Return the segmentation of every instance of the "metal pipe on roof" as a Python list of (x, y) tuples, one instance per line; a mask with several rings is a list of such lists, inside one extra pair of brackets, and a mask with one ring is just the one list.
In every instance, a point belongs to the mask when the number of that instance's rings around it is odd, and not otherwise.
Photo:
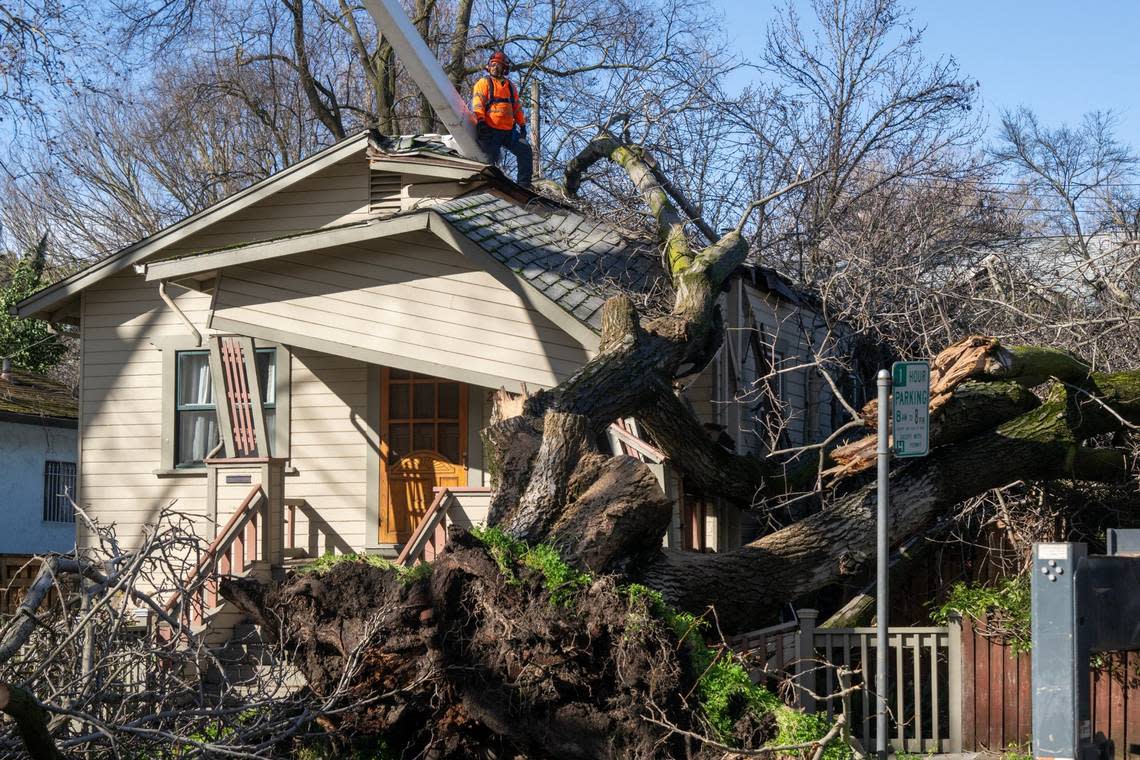
[(196, 346), (201, 346), (203, 339), (200, 332), (166, 292), (167, 280), (160, 280), (158, 287), (158, 292), (161, 299), (169, 306), (192, 333), (196, 340)]
[(462, 156), (488, 163), (487, 157), (479, 147), (476, 137), (474, 116), (444, 71), (441, 65), (415, 28), (398, 0), (364, 0), (364, 4), (384, 38), (389, 42), (401, 62), (432, 107), (436, 115), (456, 140)]

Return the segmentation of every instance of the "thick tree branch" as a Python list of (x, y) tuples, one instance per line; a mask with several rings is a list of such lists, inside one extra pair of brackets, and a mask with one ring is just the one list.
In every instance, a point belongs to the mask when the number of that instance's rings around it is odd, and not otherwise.
[(57, 748), (48, 730), (48, 713), (30, 692), (13, 684), (0, 684), (0, 710), (11, 717), (16, 723), (21, 738), (30, 756), (35, 760), (65, 760), (65, 756)]
[[(922, 531), (929, 523), (964, 500), (1017, 480), (1050, 480), (1060, 478), (1106, 482), (1125, 482), (1131, 477), (1134, 460), (1122, 450), (1087, 448), (1080, 443), (1092, 435), (1119, 429), (1117, 414), (1131, 420), (1140, 417), (1140, 371), (1120, 373), (1092, 373), (1098, 391), (1098, 402), (1061, 390), (1045, 403), (993, 429), (954, 446), (944, 446), (927, 457), (898, 468), (892, 475), (892, 502), (891, 543), (897, 543)], [(734, 551), (713, 555), (664, 551), (645, 573), (644, 581), (680, 607), (692, 610), (714, 605), (725, 627), (736, 628), (765, 622), (779, 606), (861, 570), (874, 554), (875, 489), (871, 484), (847, 496), (833, 499), (822, 511)]]

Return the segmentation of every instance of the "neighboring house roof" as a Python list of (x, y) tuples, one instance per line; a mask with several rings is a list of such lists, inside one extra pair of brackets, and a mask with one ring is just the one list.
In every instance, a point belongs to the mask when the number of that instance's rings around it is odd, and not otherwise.
[(1072, 298), (1090, 298), (1099, 291), (1099, 279), (1103, 277), (1111, 281), (1127, 281), (1135, 263), (1137, 242), (1119, 231), (1090, 234), (1086, 240), (1087, 258), (1077, 239), (1060, 236), (1036, 238), (1024, 241), (1012, 240), (1006, 245), (975, 246), (970, 249), (979, 261), (962, 276), (957, 271), (950, 274), (954, 279), (969, 282), (979, 282), (1003, 274), (1015, 274), (1014, 281), (1020, 286), (1028, 282), (1034, 287)]
[(70, 388), (62, 383), (38, 374), (13, 369), (0, 374), (0, 421), (15, 422), (30, 424), (44, 424), (75, 428), (78, 415), (78, 403)]
[(754, 263), (748, 262), (743, 265), (742, 270), (746, 279), (754, 286), (774, 294), (795, 305), (817, 305), (818, 297), (812, 292), (794, 283), (792, 279), (777, 270)]

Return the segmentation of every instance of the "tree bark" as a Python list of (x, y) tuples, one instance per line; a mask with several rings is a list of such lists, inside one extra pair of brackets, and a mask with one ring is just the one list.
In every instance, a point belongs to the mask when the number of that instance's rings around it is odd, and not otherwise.
[(65, 760), (65, 756), (57, 748), (48, 730), (48, 713), (30, 692), (13, 684), (0, 684), (0, 710), (11, 717), (16, 723), (19, 734), (30, 756), (35, 760)]
[[(1082, 389), (1058, 392), (1045, 403), (991, 430), (962, 442), (933, 451), (929, 456), (897, 468), (891, 478), (892, 504), (889, 534), (892, 545), (916, 534), (951, 507), (971, 497), (1018, 480), (1047, 480), (1063, 478), (1104, 482), (1125, 482), (1131, 475), (1132, 460), (1124, 450), (1087, 448), (1080, 443), (1093, 434), (1118, 429), (1123, 420), (1131, 424), (1140, 419), (1140, 372), (1091, 374), (1092, 385), (1099, 389), (1097, 397)], [(682, 609), (693, 610), (715, 607), (722, 625), (735, 631), (767, 621), (781, 605), (857, 572), (875, 556), (875, 485), (870, 483), (849, 495), (831, 499), (820, 512), (734, 551), (710, 555), (663, 550), (645, 572), (642, 579)]]

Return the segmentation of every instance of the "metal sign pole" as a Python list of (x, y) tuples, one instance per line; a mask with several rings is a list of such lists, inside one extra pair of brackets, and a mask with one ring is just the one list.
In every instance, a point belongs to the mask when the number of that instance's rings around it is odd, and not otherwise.
[(878, 760), (886, 760), (888, 756), (887, 692), (888, 686), (888, 626), (889, 622), (888, 587), (889, 545), (887, 520), (889, 501), (889, 468), (890, 452), (888, 436), (888, 409), (892, 378), (891, 373), (884, 369), (877, 374), (878, 400), (878, 434), (877, 457), (878, 476), (877, 533), (877, 611), (876, 616), (877, 652), (875, 689), (877, 694), (876, 721), (876, 751)]

